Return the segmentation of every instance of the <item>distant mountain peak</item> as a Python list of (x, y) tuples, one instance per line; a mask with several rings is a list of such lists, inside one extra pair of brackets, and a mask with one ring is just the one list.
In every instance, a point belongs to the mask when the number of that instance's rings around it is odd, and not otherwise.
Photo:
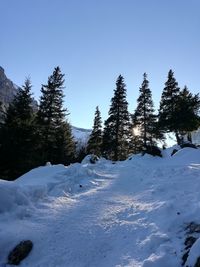
[(86, 129), (73, 126), (72, 127), (72, 134), (74, 138), (77, 143), (77, 150), (80, 150), (81, 148), (86, 146), (90, 135), (92, 131), (91, 129)]
[[(4, 107), (6, 109), (13, 100), (18, 91), (20, 87), (12, 82), (6, 75), (5, 72), (4, 68), (0, 66), (0, 101), (3, 105), (3, 109)], [(37, 102), (34, 98), (32, 104), (34, 110), (36, 111), (37, 109)]]
[(5, 71), (4, 70), (0, 65), (0, 75), (2, 73), (3, 75)]
[(8, 107), (8, 106), (13, 99), (16, 94), (19, 87), (17, 86), (8, 78), (7, 77), (3, 68), (3, 67), (0, 66), (0, 101), (2, 102), (3, 106)]

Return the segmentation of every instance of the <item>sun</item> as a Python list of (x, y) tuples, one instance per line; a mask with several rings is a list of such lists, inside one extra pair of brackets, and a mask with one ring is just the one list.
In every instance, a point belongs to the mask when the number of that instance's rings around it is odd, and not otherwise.
[(140, 135), (140, 131), (139, 127), (135, 126), (137, 127), (135, 127), (132, 129), (134, 137), (135, 136), (136, 136)]

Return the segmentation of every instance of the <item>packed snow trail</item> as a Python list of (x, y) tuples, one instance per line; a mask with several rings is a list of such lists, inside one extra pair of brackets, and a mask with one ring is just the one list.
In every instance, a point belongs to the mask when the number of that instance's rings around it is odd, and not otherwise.
[[(58, 178), (46, 190), (47, 196), (42, 193), (42, 199), (33, 205), (32, 210), (16, 218), (2, 216), (0, 237), (2, 248), (0, 255), (0, 262), (5, 263), (8, 251), (20, 241), (24, 239), (29, 239), (33, 241), (34, 247), (30, 255), (22, 262), (20, 266), (35, 267), (110, 267), (114, 266), (121, 267), (177, 267), (181, 266), (181, 260), (184, 238), (184, 228), (186, 224), (194, 220), (200, 221), (199, 193), (200, 189), (200, 151), (192, 152), (192, 158), (188, 149), (184, 154), (171, 158), (160, 159), (149, 156), (141, 157), (137, 156), (130, 160), (114, 164), (104, 161), (93, 165), (89, 164), (72, 166), (72, 170), (61, 168), (51, 175)], [(24, 185), (28, 182), (28, 173), (18, 184)], [(67, 187), (63, 182), (63, 178), (70, 174), (72, 179), (68, 179)], [(59, 196), (61, 187), (70, 189)], [(31, 186), (33, 192), (36, 187)]]

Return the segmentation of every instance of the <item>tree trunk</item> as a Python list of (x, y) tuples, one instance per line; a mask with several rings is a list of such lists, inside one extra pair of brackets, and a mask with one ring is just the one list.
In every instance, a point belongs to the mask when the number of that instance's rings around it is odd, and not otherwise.
[(178, 132), (175, 132), (175, 135), (177, 143), (179, 146), (181, 143), (181, 138), (179, 136)]
[(187, 140), (192, 143), (192, 137), (191, 132), (188, 132), (187, 135)]

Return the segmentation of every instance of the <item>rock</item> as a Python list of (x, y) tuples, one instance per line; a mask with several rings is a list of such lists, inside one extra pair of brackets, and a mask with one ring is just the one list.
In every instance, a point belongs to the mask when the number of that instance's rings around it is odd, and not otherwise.
[(198, 257), (196, 262), (194, 266), (195, 267), (200, 267), (200, 257)]
[(187, 249), (191, 248), (193, 244), (194, 244), (197, 239), (198, 238), (196, 238), (192, 236), (188, 236), (185, 241), (184, 244), (186, 246), (186, 250)]
[(88, 164), (89, 163), (94, 164), (99, 160), (98, 156), (97, 156), (93, 154), (89, 155), (87, 155), (82, 161), (81, 163), (84, 164)]
[(19, 265), (22, 260), (26, 258), (32, 249), (33, 245), (32, 241), (28, 240), (24, 240), (26, 241), (22, 241), (9, 253), (8, 258), (8, 264), (13, 265)]
[(94, 164), (100, 159), (95, 155), (91, 155), (90, 159), (90, 163), (93, 164)]
[(172, 154), (171, 152), (171, 156), (172, 156), (179, 151), (177, 149), (173, 149)]
[(186, 229), (188, 234), (196, 233), (200, 233), (200, 224), (194, 223), (196, 222), (191, 222), (191, 223), (187, 225), (185, 229)]
[(191, 250), (187, 250), (182, 257), (182, 266), (185, 265), (186, 262), (189, 255), (189, 251)]
[[(190, 222), (185, 228), (185, 229), (187, 236), (184, 243), (185, 247), (184, 250), (185, 252), (182, 257), (182, 265), (184, 266), (187, 260), (191, 250), (193, 246), (197, 240), (200, 233), (200, 224), (194, 223), (196, 222)], [(194, 266), (191, 267), (200, 267), (200, 257), (198, 257), (196, 262)], [(192, 235), (195, 234), (195, 237)], [(186, 267), (188, 267), (187, 265)]]

